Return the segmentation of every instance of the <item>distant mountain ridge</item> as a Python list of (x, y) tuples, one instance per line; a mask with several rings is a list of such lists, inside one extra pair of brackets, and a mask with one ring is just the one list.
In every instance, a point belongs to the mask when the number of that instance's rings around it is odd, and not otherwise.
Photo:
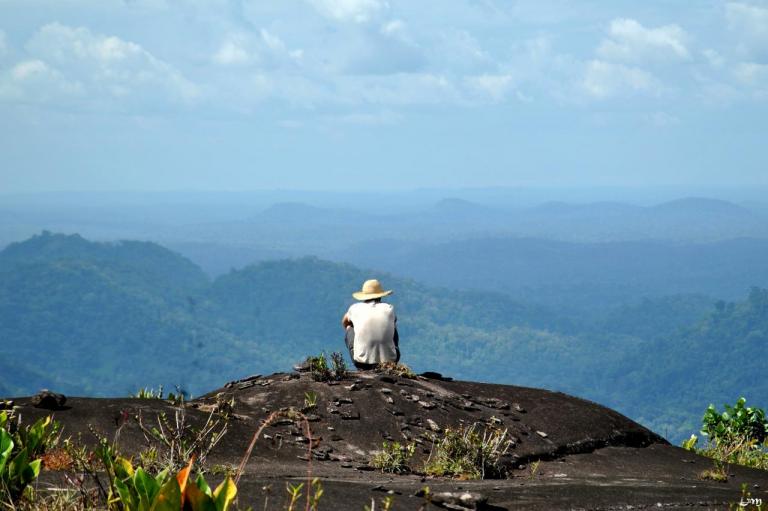
[(452, 288), (502, 292), (518, 300), (538, 303), (564, 310), (576, 310), (614, 306), (634, 302), (640, 297), (680, 294), (700, 294), (731, 299), (741, 296), (753, 285), (768, 286), (768, 239), (734, 239), (708, 243), (681, 243), (657, 241), (642, 241), (599, 243), (578, 243), (532, 238), (479, 237), (474, 239), (437, 243), (390, 240), (362, 242), (350, 249), (336, 255), (337, 259), (360, 265), (368, 265), (434, 285)]
[[(350, 294), (365, 279), (375, 275), (396, 291), (390, 298), (397, 310), (404, 361), (417, 370), (433, 370), (464, 379), (537, 386), (572, 393), (609, 405), (676, 440), (694, 430), (707, 403), (733, 402), (741, 393), (754, 400), (768, 394), (761, 358), (754, 356), (767, 342), (768, 292), (755, 288), (745, 300), (734, 303), (687, 295), (647, 299), (638, 305), (615, 309), (588, 308), (577, 318), (562, 317), (559, 310), (513, 299), (500, 292), (461, 291), (425, 285), (409, 279), (310, 257), (251, 265), (199, 285), (200, 270), (180, 256), (153, 244), (99, 244), (76, 237), (46, 234), (0, 252), (0, 332), (4, 358), (0, 366), (0, 387), (7, 392), (34, 393), (41, 385), (71, 394), (127, 395), (140, 387), (177, 384), (196, 394), (228, 379), (286, 368), (310, 354), (344, 350), (339, 319), (352, 300)], [(179, 286), (169, 288), (174, 278), (169, 274), (161, 285), (149, 278), (166, 272), (180, 264)], [(495, 279), (496, 291), (504, 291), (505, 282)]]

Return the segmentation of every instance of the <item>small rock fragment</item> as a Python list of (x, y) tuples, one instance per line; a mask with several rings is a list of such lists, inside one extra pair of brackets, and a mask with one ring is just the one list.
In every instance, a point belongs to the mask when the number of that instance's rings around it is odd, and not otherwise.
[(435, 432), (440, 432), (441, 430), (440, 426), (433, 420), (429, 418), (426, 419), (429, 429)]
[(546, 433), (542, 431), (537, 430), (536, 433), (543, 438), (547, 438), (548, 437), (547, 433)]
[[(435, 505), (449, 509), (460, 510), (476, 510), (483, 509), (486, 505), (488, 501), (488, 497), (476, 492), (471, 492), (460, 491), (456, 492), (439, 492), (430, 494), (430, 502)], [(425, 497), (425, 490), (420, 490), (414, 495), (418, 497)]]
[(502, 410), (508, 409), (510, 408), (510, 404), (504, 401), (497, 398), (487, 398), (483, 400), (485, 405), (491, 408)]
[(406, 421), (406, 424), (413, 425), (413, 426), (422, 427), (423, 425), (423, 421), (422, 417), (418, 416), (411, 416), (413, 417), (409, 417)]
[(429, 410), (433, 409), (436, 407), (435, 403), (431, 402), (423, 401), (418, 401), (418, 404), (423, 408)]
[(341, 419), (344, 420), (358, 420), (360, 419), (360, 415), (358, 411), (351, 411), (349, 412), (345, 412), (341, 414)]
[(387, 388), (381, 388), (380, 391), (381, 392), (384, 394), (391, 394), (391, 389)]

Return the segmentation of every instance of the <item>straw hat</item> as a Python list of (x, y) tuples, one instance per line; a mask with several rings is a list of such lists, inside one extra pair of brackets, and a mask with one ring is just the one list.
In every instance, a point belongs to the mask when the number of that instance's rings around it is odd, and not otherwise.
[(353, 297), (358, 300), (362, 301), (380, 298), (392, 294), (393, 290), (383, 290), (383, 289), (379, 281), (375, 279), (364, 281), (361, 291), (353, 293)]

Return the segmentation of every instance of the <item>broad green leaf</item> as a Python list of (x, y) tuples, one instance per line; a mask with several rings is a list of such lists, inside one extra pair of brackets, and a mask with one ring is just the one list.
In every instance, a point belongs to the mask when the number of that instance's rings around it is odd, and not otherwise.
[(237, 493), (237, 489), (234, 483), (230, 477), (227, 477), (214, 491), (213, 495), (216, 503), (216, 507), (218, 511), (226, 511), (229, 506), (234, 499)]
[(9, 433), (3, 429), (0, 429), (0, 475), (2, 475), (7, 462), (10, 457), (14, 444), (11, 437)]
[(128, 510), (136, 510), (137, 508), (136, 496), (130, 491), (128, 484), (130, 484), (130, 480), (127, 484), (119, 479), (115, 479), (114, 484), (121, 501), (123, 505), (123, 509)]
[(207, 483), (203, 475), (199, 474), (196, 480), (196, 483), (199, 489), (208, 496), (213, 498), (213, 494), (211, 489)]
[(10, 462), (8, 470), (10, 480), (19, 480), (22, 478), (22, 474), (24, 470), (29, 464), (28, 454), (26, 448), (20, 451)]
[(206, 494), (197, 484), (191, 484), (186, 487), (185, 497), (186, 503), (186, 507), (194, 511), (217, 511), (216, 503), (211, 496)]
[(119, 457), (115, 459), (114, 468), (116, 477), (121, 480), (125, 480), (134, 477), (134, 469), (130, 461), (122, 457)]
[(150, 511), (149, 510), (154, 499), (160, 488), (160, 484), (140, 467), (138, 467), (135, 472), (133, 480), (134, 486), (139, 498), (139, 510), (142, 511)]
[(178, 481), (174, 478), (170, 478), (160, 489), (151, 507), (151, 511), (179, 511), (181, 508), (181, 495)]
[(41, 445), (46, 435), (46, 430), (52, 421), (51, 416), (48, 416), (35, 422), (29, 429), (26, 435), (25, 442), (25, 446), (30, 454), (33, 455), (38, 452), (38, 449)]
[(38, 476), (40, 471), (41, 465), (41, 460), (40, 459), (32, 461), (22, 468), (20, 480), (23, 486), (25, 486), (34, 481)]

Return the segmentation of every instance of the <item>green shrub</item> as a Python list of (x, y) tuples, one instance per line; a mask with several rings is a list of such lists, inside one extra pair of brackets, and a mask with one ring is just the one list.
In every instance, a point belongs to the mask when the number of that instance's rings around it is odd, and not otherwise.
[(415, 444), (402, 445), (398, 442), (384, 442), (381, 451), (375, 454), (371, 461), (371, 465), (385, 472), (394, 473), (405, 473), (411, 471), (409, 464), (415, 452)]
[(338, 352), (333, 352), (331, 355), (331, 369), (336, 379), (339, 380), (343, 379), (347, 373), (347, 368), (346, 363), (342, 354)]
[(764, 442), (768, 436), (768, 420), (763, 409), (745, 406), (746, 399), (742, 396), (733, 407), (725, 404), (725, 409), (722, 413), (718, 412), (713, 404), (709, 405), (702, 420), (702, 434), (706, 435), (715, 441), (726, 440), (737, 437), (749, 440), (754, 440), (758, 443)]
[(194, 456), (198, 461), (200, 465), (205, 465), (208, 456), (228, 431), (229, 417), (218, 413), (217, 409), (211, 410), (203, 424), (196, 425), (190, 421), (184, 408), (175, 410), (173, 420), (164, 413), (157, 414), (156, 425), (145, 423), (141, 411), (136, 418), (137, 423), (147, 442), (147, 455), (151, 455), (154, 448), (155, 468), (165, 468), (172, 472), (178, 470), (185, 465), (187, 461)]
[(22, 496), (29, 485), (38, 477), (42, 464), (41, 456), (58, 442), (58, 432), (61, 426), (49, 416), (38, 420), (33, 425), (25, 427), (19, 427), (18, 420), (4, 412), (0, 412), (0, 500), (10, 504), (10, 506)]
[(742, 396), (733, 407), (725, 405), (725, 411), (719, 413), (714, 405), (710, 405), (703, 416), (701, 433), (709, 438), (703, 448), (697, 448), (698, 438), (695, 434), (681, 444), (683, 448), (714, 459), (715, 468), (702, 473), (702, 477), (719, 480), (727, 480), (728, 464), (734, 464), (768, 470), (768, 422), (762, 409), (745, 406), (746, 400)]
[(324, 352), (317, 356), (311, 356), (307, 358), (307, 364), (313, 379), (316, 381), (320, 381), (324, 382), (342, 380), (346, 375), (347, 371), (343, 356), (339, 353), (335, 352), (330, 355), (330, 367), (328, 360)]
[(425, 471), (428, 475), (457, 477), (464, 479), (480, 479), (504, 477), (504, 470), (500, 463), (501, 457), (509, 451), (512, 443), (508, 436), (509, 431), (488, 427), (480, 434), (477, 423), (468, 427), (464, 426), (453, 429), (446, 429), (442, 438), (437, 441), (430, 456), (425, 465)]

